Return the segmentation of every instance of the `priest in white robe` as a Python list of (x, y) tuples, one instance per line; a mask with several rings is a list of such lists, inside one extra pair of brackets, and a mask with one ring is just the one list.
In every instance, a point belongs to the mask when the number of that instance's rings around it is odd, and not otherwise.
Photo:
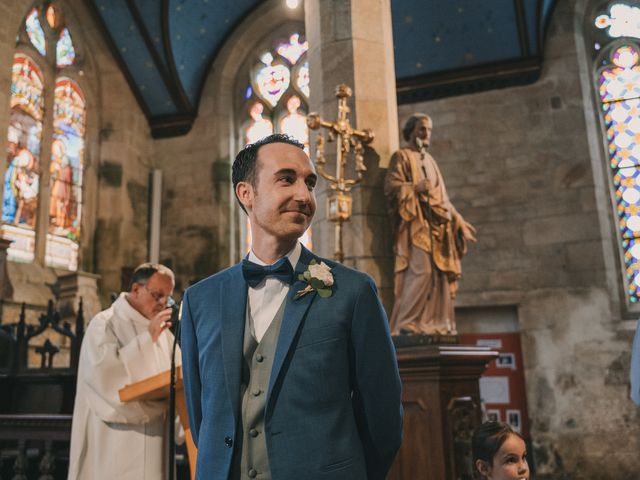
[[(157, 264), (143, 264), (134, 271), (129, 292), (122, 293), (109, 309), (101, 312), (92, 319), (87, 328), (81, 349), (71, 437), (69, 480), (158, 480), (166, 477), (167, 466), (168, 418), (168, 401), (151, 401), (122, 403), (119, 399), (118, 389), (169, 369), (171, 352), (174, 336), (170, 331), (171, 309), (167, 306), (174, 287), (174, 275), (167, 267)], [(179, 365), (181, 356), (179, 348), (175, 355)]]

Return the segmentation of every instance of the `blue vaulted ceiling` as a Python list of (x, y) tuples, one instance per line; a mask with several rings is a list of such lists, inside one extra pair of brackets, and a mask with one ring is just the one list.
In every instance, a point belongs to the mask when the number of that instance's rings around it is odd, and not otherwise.
[[(404, 103), (533, 81), (538, 78), (541, 65), (544, 34), (555, 0), (391, 0), (398, 101)], [(140, 105), (149, 119), (153, 135), (159, 137), (179, 135), (187, 132), (196, 116), (201, 92), (209, 66), (230, 33), (261, 0), (86, 0), (95, 13)]]

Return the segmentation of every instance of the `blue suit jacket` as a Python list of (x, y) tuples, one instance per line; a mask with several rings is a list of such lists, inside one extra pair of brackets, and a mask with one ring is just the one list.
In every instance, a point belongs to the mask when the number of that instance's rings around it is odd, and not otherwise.
[[(400, 446), (402, 435), (401, 385), (386, 315), (377, 297), (375, 284), (369, 276), (331, 261), (320, 259), (303, 247), (295, 276), (306, 270), (311, 259), (325, 262), (331, 267), (334, 280), (332, 297), (322, 298), (313, 292), (293, 301), (294, 294), (307, 285), (299, 280), (290, 287), (270, 379), (265, 412), (265, 434), (271, 472), (273, 480), (328, 479), (384, 479)], [(197, 480), (226, 480), (229, 474), (234, 448), (240, 444), (241, 405), (240, 390), (242, 353), (247, 295), (247, 287), (239, 264), (195, 284), (187, 290), (183, 299), (182, 340), (184, 382), (192, 435), (198, 448)]]

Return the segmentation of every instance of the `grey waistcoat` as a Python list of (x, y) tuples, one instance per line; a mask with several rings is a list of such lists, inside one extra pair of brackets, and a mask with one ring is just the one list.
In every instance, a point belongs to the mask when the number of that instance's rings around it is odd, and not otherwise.
[(266, 397), (275, 353), (286, 301), (286, 296), (259, 344), (255, 338), (252, 318), (250, 314), (246, 315), (246, 320), (243, 347), (242, 390), (242, 451), (240, 461), (240, 480), (256, 479), (261, 480), (271, 480), (264, 426), (264, 416), (266, 404)]

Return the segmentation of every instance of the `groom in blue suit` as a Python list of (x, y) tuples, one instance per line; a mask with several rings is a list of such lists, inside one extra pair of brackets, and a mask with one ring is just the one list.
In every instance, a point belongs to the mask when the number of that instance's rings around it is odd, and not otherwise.
[(188, 288), (183, 301), (182, 342), (184, 382), (192, 435), (198, 449), (196, 476), (198, 480), (255, 479), (266, 480), (363, 479), (385, 479), (402, 439), (401, 385), (386, 315), (378, 299), (374, 282), (368, 275), (318, 257), (301, 245), (298, 240), (310, 225), (316, 208), (315, 193), (317, 174), (301, 144), (285, 135), (274, 134), (244, 148), (235, 159), (232, 176), (236, 196), (251, 222), (252, 249), (244, 261)]

